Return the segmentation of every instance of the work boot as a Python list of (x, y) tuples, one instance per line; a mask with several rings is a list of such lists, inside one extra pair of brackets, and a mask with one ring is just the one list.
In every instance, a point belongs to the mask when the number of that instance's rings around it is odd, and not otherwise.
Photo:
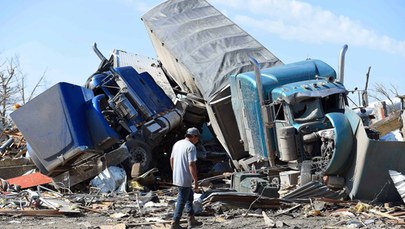
[(202, 222), (197, 221), (194, 216), (195, 215), (191, 215), (189, 216), (188, 217), (187, 221), (188, 225), (188, 229), (190, 229), (194, 227), (201, 226), (202, 224)]
[(180, 220), (174, 220), (173, 222), (172, 220), (171, 227), (169, 228), (174, 229), (182, 229), (184, 228), (180, 226)]

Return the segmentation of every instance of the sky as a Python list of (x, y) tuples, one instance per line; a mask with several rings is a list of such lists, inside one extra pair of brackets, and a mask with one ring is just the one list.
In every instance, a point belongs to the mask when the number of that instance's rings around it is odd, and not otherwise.
[[(373, 88), (376, 83), (382, 83), (388, 87), (395, 86), (401, 94), (405, 94), (405, 2), (398, 0), (360, 0), (354, 1), (348, 0), (332, 1), (310, 0), (293, 1), (287, 0), (207, 0), (215, 7), (256, 39), (276, 56), (286, 64), (304, 60), (309, 58), (322, 60), (330, 65), (337, 71), (339, 52), (345, 43), (349, 46), (346, 56), (345, 73), (345, 85), (348, 90), (352, 90), (356, 87), (360, 89), (364, 88), (366, 72), (371, 65), (369, 88)], [(163, 1), (149, 0), (88, 0), (84, 1), (78, 0), (61, 1), (47, 0), (15, 0), (11, 1), (0, 0), (0, 61), (17, 55), (29, 85), (33, 86), (45, 72), (47, 88), (59, 82), (67, 82), (83, 86), (87, 79), (97, 68), (100, 62), (92, 49), (93, 42), (97, 42), (98, 48), (108, 58), (114, 48), (145, 56), (157, 58), (141, 18), (143, 14)]]

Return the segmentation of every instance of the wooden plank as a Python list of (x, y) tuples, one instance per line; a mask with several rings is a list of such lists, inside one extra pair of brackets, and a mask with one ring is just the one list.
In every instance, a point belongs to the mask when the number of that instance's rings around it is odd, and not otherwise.
[(64, 214), (58, 211), (60, 210), (56, 210), (52, 209), (51, 210), (47, 209), (43, 210), (44, 209), (38, 210), (33, 210), (29, 209), (25, 210), (20, 210), (4, 209), (0, 209), (0, 215), (3, 214), (12, 214), (26, 216), (53, 216), (62, 215)]
[(102, 225), (98, 226), (101, 228), (99, 229), (126, 229), (127, 227), (125, 223), (118, 223), (120, 224), (110, 225)]
[(389, 214), (395, 217), (396, 216), (401, 216), (405, 215), (405, 211), (400, 211), (402, 212), (396, 212)]
[(297, 205), (282, 211), (273, 215), (273, 217), (274, 217), (288, 213), (291, 211), (293, 211), (293, 210), (298, 208), (301, 207), (301, 204), (299, 204)]
[(390, 132), (400, 128), (402, 125), (402, 123), (400, 119), (400, 111), (396, 111), (384, 119), (378, 121), (370, 125), (370, 128), (376, 129), (380, 134), (380, 136), (383, 136), (389, 133)]
[(387, 213), (381, 212), (375, 209), (370, 209), (369, 212), (370, 212), (383, 217), (396, 220), (399, 221), (401, 221), (401, 218), (393, 216)]

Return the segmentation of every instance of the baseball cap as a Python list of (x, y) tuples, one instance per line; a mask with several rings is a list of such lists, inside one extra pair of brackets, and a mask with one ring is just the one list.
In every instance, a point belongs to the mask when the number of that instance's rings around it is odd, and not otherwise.
[(200, 133), (198, 129), (194, 127), (190, 127), (192, 128), (187, 129), (186, 135), (199, 136), (200, 136)]

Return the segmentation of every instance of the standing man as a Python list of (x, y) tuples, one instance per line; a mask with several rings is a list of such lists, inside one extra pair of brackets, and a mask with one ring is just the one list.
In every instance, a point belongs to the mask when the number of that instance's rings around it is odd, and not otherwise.
[(171, 228), (178, 229), (182, 228), (180, 225), (180, 221), (184, 207), (188, 215), (188, 228), (202, 225), (202, 223), (196, 220), (194, 216), (193, 203), (193, 184), (194, 186), (194, 191), (198, 190), (197, 167), (196, 168), (197, 152), (195, 145), (199, 140), (200, 136), (200, 132), (197, 128), (193, 127), (188, 129), (185, 135), (185, 138), (175, 143), (172, 150), (170, 161), (173, 174), (173, 184), (178, 187), (178, 194), (176, 207), (173, 216), (173, 220)]

